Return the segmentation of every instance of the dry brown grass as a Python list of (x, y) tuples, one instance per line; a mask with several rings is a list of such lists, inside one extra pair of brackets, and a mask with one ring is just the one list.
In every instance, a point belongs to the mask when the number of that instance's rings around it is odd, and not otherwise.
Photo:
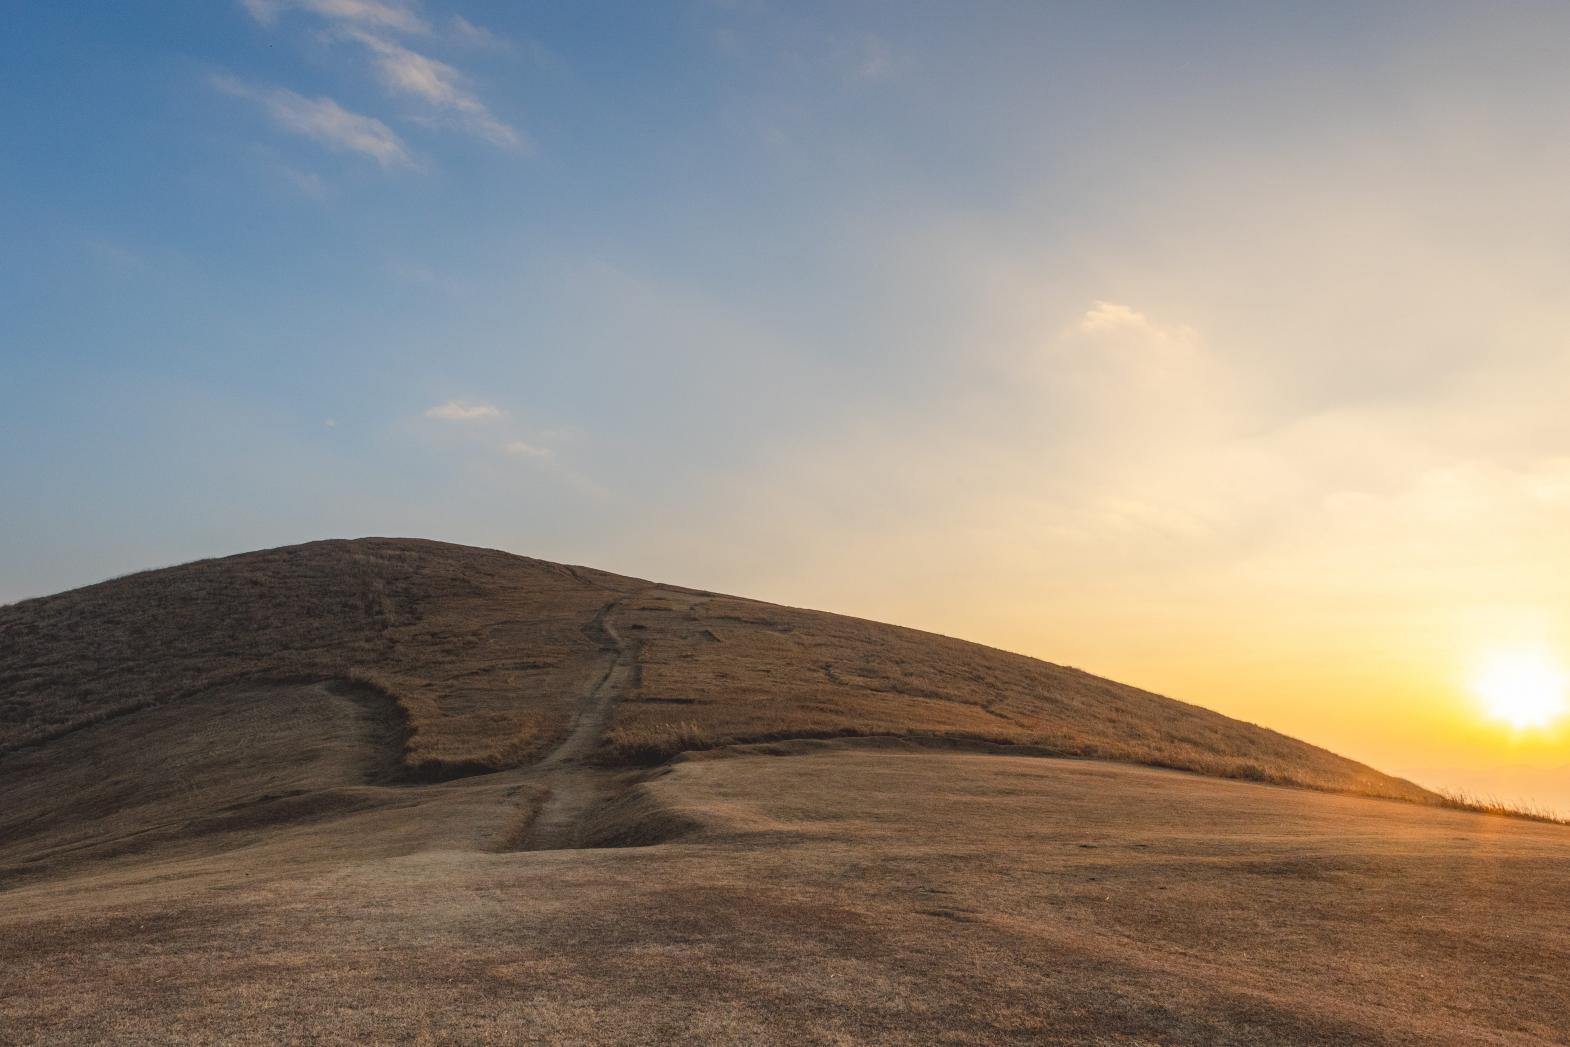
[(603, 744), (604, 753), (609, 763), (639, 766), (651, 766), (665, 761), (681, 753), (714, 748), (722, 743), (705, 733), (699, 725), (690, 721), (673, 723), (664, 722), (635, 727), (616, 727), (608, 731)]
[(1457, 810), (1566, 825), (1570, 825), (1570, 819), (1548, 807), (1526, 802), (1500, 800), (1497, 796), (1470, 793), (1464, 790), (1440, 789), (1438, 793), (1442, 806)]
[(642, 843), (635, 830), (668, 819), (681, 838), (670, 845), (500, 855), (424, 837), (434, 825), (463, 820), (457, 802), (507, 774), (384, 792), (406, 800), (324, 819), (204, 837), (180, 852), (129, 855), (0, 892), (0, 1036), (7, 1044), (368, 1043), (1043, 1044), (1368, 1047), (1541, 1047), (1562, 1043), (1570, 1014), (1570, 928), (1543, 916), (1545, 902), (1570, 893), (1569, 832), (1556, 826), (1103, 763), (958, 754), (869, 752), (848, 743), (780, 743), (782, 756), (716, 754), (660, 769), (596, 826), (612, 841)]
[(624, 602), (617, 619), (624, 634), (639, 637), (639, 674), (634, 690), (619, 706), (607, 747), (610, 757), (650, 763), (680, 751), (795, 737), (889, 736), (937, 742), (1011, 744), (1046, 753), (1125, 760), (1227, 777), (1426, 801), (1435, 799), (1423, 789), (1276, 732), (1079, 671), (955, 639), (878, 623), (715, 595), (660, 588)]
[(510, 766), (543, 749), (564, 730), (580, 693), (599, 669), (601, 649), (582, 630), (607, 597), (599, 572), (570, 569), (503, 553), (421, 541), (370, 539), (313, 543), (138, 574), (55, 596), (0, 607), (0, 752), (57, 737), (98, 721), (189, 698), (222, 685), (252, 680), (301, 681), (351, 678), (391, 694), (408, 715), (411, 765)]
[[(1073, 670), (930, 634), (435, 543), (370, 540), (323, 543), (189, 565), (0, 609), (0, 1039), (14, 1043), (699, 1042), (863, 1042), (1487, 1044), (1558, 1042), (1570, 1004), (1562, 977), (1567, 933), (1535, 918), (1537, 903), (1568, 891), (1563, 829), (1440, 809), (1488, 803), (1434, 795), (1280, 734)], [(941, 747), (1119, 759), (1229, 777), (1420, 800), (1427, 808), (1102, 763), (934, 752)]]
[(1019, 745), (1041, 752), (1125, 760), (1231, 777), (1434, 802), (1434, 794), (1276, 732), (1071, 669), (946, 637), (841, 616), (686, 590), (489, 551), (413, 540), (370, 539), (313, 543), (141, 574), (0, 609), (0, 751), (42, 742), (109, 718), (198, 698), (216, 687), (250, 681), (354, 680), (390, 697), (405, 718), (408, 773), (430, 779), (525, 764), (565, 737), (579, 704), (605, 672), (615, 650), (600, 620), (607, 613), (637, 659), (633, 682), (618, 703), (601, 753), (606, 760), (648, 764), (686, 750), (793, 737), (890, 736), (954, 743)]

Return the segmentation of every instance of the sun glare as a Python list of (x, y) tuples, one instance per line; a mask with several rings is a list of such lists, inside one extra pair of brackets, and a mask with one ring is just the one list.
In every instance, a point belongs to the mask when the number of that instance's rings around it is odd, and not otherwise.
[(1546, 727), (1570, 710), (1566, 697), (1568, 679), (1564, 670), (1546, 653), (1534, 649), (1494, 653), (1481, 664), (1473, 680), (1473, 688), (1489, 718), (1507, 723), (1517, 729)]

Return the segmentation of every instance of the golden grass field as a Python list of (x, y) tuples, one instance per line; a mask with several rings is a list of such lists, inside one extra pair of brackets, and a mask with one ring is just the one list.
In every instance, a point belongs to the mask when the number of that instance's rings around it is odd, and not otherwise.
[(413, 773), (437, 777), (523, 765), (547, 752), (569, 732), (579, 698), (604, 671), (611, 647), (601, 623), (612, 620), (636, 663), (627, 693), (618, 698), (601, 753), (608, 762), (655, 762), (685, 749), (780, 738), (875, 734), (1030, 746), (1065, 755), (1102, 756), (1236, 777), (1422, 800), (1433, 797), (1418, 787), (1275, 732), (1069, 668), (915, 630), (673, 587), (495, 552), (421, 541), (373, 539), (321, 542), (154, 571), (0, 609), (0, 751), (50, 739), (99, 720), (184, 700), (232, 682), (350, 680), (389, 695), (408, 728), (406, 762)]
[(931, 634), (438, 543), (382, 539), (308, 544), (137, 575), (0, 610), (0, 1043), (648, 1043), (1540, 1044), (1568, 1042), (1570, 930), (1547, 909), (1570, 888), (1570, 827), (1449, 808), (1442, 798), (1306, 743), (1082, 672)]
[(1091, 761), (855, 748), (855, 740), (775, 744), (771, 752), (676, 763), (655, 773), (607, 817), (676, 834), (651, 846), (523, 852), (491, 851), (513, 771), (433, 785), (387, 787), (348, 806), (358, 787), (342, 787), (337, 807), (207, 824), (133, 853), (110, 854), (12, 884), (0, 909), (0, 1025), (11, 1043), (785, 1043), (1406, 1044), (1563, 1044), (1570, 931), (1541, 907), (1570, 890), (1570, 829), (1555, 825)]

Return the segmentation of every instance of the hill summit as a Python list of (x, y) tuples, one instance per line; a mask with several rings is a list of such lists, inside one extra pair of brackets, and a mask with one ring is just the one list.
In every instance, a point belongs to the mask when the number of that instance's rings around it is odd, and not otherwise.
[(569, 757), (602, 765), (649, 765), (683, 752), (781, 740), (862, 737), (1119, 760), (1231, 777), (1425, 802), (1437, 799), (1419, 787), (1277, 732), (1073, 669), (931, 633), (647, 581), (493, 551), (422, 540), (370, 538), (316, 542), (155, 570), (0, 608), (0, 754), (31, 748), (106, 721), (154, 709), (205, 708), (239, 685), (332, 684), (372, 696), (396, 749), (386, 774), (431, 781)]

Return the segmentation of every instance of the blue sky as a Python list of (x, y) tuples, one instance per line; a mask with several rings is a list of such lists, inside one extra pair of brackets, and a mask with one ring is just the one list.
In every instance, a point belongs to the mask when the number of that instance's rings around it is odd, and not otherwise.
[[(1554, 5), (1338, 4), (500, 3), (375, 0), (15, 4), (0, 49), (0, 350), (2, 602), (138, 569), (326, 536), (417, 534), (924, 626), (1090, 668), (1278, 726), (1386, 764), (1459, 763), (1467, 661), (1503, 645), (1570, 646), (1570, 560), (1559, 537), (1570, 520), (1566, 219), (1569, 14)], [(1540, 737), (1509, 759), (1565, 762), (1562, 742)], [(1414, 709), (1445, 716), (1414, 745)]]

